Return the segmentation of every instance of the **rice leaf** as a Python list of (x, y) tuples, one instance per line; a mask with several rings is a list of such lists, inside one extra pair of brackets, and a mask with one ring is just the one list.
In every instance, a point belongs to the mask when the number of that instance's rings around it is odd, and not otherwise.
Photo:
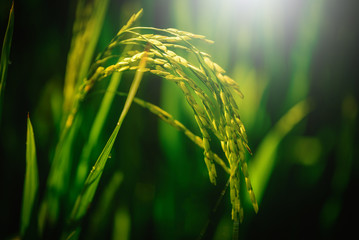
[(24, 186), (23, 199), (22, 209), (21, 216), (21, 225), (20, 230), (21, 236), (24, 236), (30, 224), (31, 216), (39, 185), (37, 163), (35, 142), (33, 128), (28, 114), (27, 121), (27, 130), (26, 153), (26, 170)]
[(277, 123), (273, 128), (266, 136), (263, 140), (258, 148), (250, 166), (250, 170), (251, 174), (252, 182), (255, 187), (254, 191), (257, 199), (260, 201), (270, 177), (270, 173), (271, 174), (276, 164), (275, 160), (277, 155), (278, 147), (280, 143), (287, 134), (309, 113), (310, 109), (309, 104), (307, 100), (300, 102), (291, 108)]
[(7, 74), (7, 70), (8, 68), (10, 51), (12, 39), (14, 24), (14, 3), (13, 1), (10, 11), (8, 23), (3, 43), (1, 55), (0, 66), (0, 121), (1, 119), (3, 99), (4, 92)]
[(98, 184), (100, 180), (105, 166), (120, 128), (120, 125), (116, 125), (114, 130), (106, 144), (102, 152), (96, 162), (87, 178), (82, 191), (80, 195), (79, 195), (77, 199), (70, 218), (70, 230), (65, 239), (77, 239), (79, 235), (80, 228), (75, 226), (82, 218), (86, 213), (89, 206), (92, 201), (94, 196), (97, 189)]

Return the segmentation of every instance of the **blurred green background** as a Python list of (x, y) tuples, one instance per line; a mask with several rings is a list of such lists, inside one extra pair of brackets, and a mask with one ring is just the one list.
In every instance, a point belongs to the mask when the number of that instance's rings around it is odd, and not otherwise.
[[(357, 13), (359, 3), (354, 0), (221, 0), (147, 0), (127, 1), (111, 0), (107, 12), (97, 48), (100, 52), (132, 14), (143, 8), (144, 14), (140, 21), (142, 26), (171, 27), (204, 35), (216, 43), (212, 45), (199, 45), (200, 49), (209, 53), (240, 85), (245, 98), (239, 101), (240, 111), (253, 153), (248, 159), (254, 190), (259, 200), (259, 211), (256, 216), (250, 204), (244, 207), (244, 221), (239, 230), (241, 239), (261, 239), (265, 237), (292, 239), (334, 239), (346, 233), (357, 233), (354, 224), (359, 213), (355, 193), (358, 189), (358, 59), (359, 31)], [(131, 239), (194, 239), (201, 233), (207, 221), (210, 221), (204, 239), (232, 239), (231, 206), (228, 193), (224, 197), (215, 213), (210, 214), (225, 187), (226, 175), (220, 170), (217, 187), (210, 184), (202, 152), (181, 133), (162, 122), (146, 110), (133, 104), (116, 142), (82, 232), (82, 239), (109, 239), (119, 237)], [(62, 1), (20, 0), (15, 2), (15, 23), (0, 131), (0, 208), (0, 239), (18, 235), (25, 166), (26, 117), (29, 111), (33, 123), (37, 147), (41, 199), (58, 134), (59, 117), (56, 110), (62, 107), (63, 82), (76, 7), (75, 1)], [(147, 75), (139, 88), (138, 96), (162, 107), (194, 132), (199, 133), (191, 111), (175, 84)], [(107, 125), (98, 141), (99, 149), (103, 148), (122, 109), (123, 99), (116, 97)], [(11, 1), (1, 2), (0, 14), (1, 40), (5, 33)], [(89, 118), (94, 117), (96, 101), (100, 94), (93, 93), (85, 101), (84, 110)], [(85, 139), (89, 126), (85, 121), (81, 135)], [(123, 84), (133, 80), (130, 74)], [(243, 201), (248, 194), (243, 191)]]

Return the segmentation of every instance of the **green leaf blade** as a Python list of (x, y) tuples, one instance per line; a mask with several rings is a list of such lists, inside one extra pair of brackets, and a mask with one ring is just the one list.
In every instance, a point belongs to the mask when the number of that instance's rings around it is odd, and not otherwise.
[(121, 73), (113, 74), (109, 85), (108, 86), (107, 91), (101, 103), (101, 105), (93, 123), (90, 132), (89, 137), (83, 148), (80, 158), (79, 163), (76, 174), (73, 192), (74, 200), (78, 193), (81, 189), (88, 173), (89, 168), (91, 167), (90, 162), (91, 164), (90, 158), (93, 151), (99, 138), (101, 132), (103, 128), (107, 117), (117, 89), (120, 83), (122, 74)]
[(103, 172), (105, 166), (120, 128), (120, 125), (117, 124), (114, 130), (97, 160), (86, 180), (84, 184), (83, 189), (81, 193), (77, 199), (70, 218), (70, 226), (68, 230), (65, 234), (65, 239), (76, 239), (79, 237), (79, 233), (80, 229), (77, 227), (77, 223), (84, 217), (90, 204), (92, 201), (96, 191)]
[(309, 100), (303, 100), (295, 105), (284, 115), (281, 118), (276, 124), (273, 129), (269, 132), (263, 140), (258, 148), (254, 157), (253, 162), (250, 166), (251, 177), (253, 186), (255, 186), (254, 191), (257, 199), (260, 203), (265, 190), (271, 175), (276, 165), (276, 159), (278, 152), (278, 148), (280, 144), (284, 138), (297, 124), (307, 116), (310, 111), (310, 104)]
[(30, 220), (36, 197), (38, 190), (39, 183), (38, 174), (37, 164), (36, 149), (33, 128), (29, 117), (28, 115), (27, 122), (27, 131), (26, 154), (26, 170), (24, 187), (23, 200), (22, 210), (21, 217), (21, 225), (20, 232), (23, 237), (25, 233), (30, 224)]

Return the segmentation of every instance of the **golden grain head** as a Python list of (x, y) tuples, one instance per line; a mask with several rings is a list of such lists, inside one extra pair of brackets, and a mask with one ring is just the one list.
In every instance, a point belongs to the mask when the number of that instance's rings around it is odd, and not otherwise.
[[(240, 220), (243, 215), (243, 210), (240, 204), (239, 179), (239, 171), (243, 173), (252, 204), (257, 213), (258, 207), (249, 178), (244, 149), (250, 150), (247, 143), (247, 138), (243, 124), (239, 118), (238, 107), (232, 95), (231, 89), (243, 97), (236, 81), (226, 75), (224, 68), (212, 61), (210, 55), (197, 49), (189, 40), (194, 39), (199, 39), (210, 43), (214, 43), (203, 36), (172, 28), (155, 30), (150, 33), (148, 28), (129, 28), (139, 17), (142, 13), (142, 8), (138, 13), (134, 14), (120, 32), (127, 32), (114, 39), (108, 47), (107, 52), (111, 55), (112, 51), (121, 44), (133, 45), (133, 49), (127, 52), (127, 57), (113, 65), (102, 67), (101, 71), (94, 74), (91, 84), (102, 75), (109, 75), (116, 71), (136, 70), (144, 72), (149, 72), (170, 81), (174, 81), (182, 91), (188, 103), (191, 107), (199, 129), (203, 138), (194, 135), (179, 122), (170, 115), (159, 108), (148, 104), (144, 104), (151, 111), (179, 130), (184, 132), (193, 141), (204, 149), (204, 159), (211, 183), (215, 184), (217, 175), (215, 162), (222, 166), (230, 175), (230, 197), (232, 205), (232, 216), (234, 220)], [(210, 137), (213, 133), (220, 141), (222, 149), (227, 159), (230, 168), (211, 151)], [(147, 54), (147, 67), (139, 69), (138, 64), (145, 54)], [(182, 50), (186, 50), (193, 58), (187, 58)], [(144, 52), (146, 43), (152, 46)], [(97, 63), (102, 64), (101, 59)], [(140, 34), (145, 30), (145, 34)], [(89, 88), (93, 85), (88, 84)]]
[(167, 63), (167, 61), (163, 59), (159, 58), (155, 58), (157, 59), (154, 59), (154, 63), (160, 65), (165, 65), (163, 64)]
[(213, 65), (216, 72), (221, 73), (225, 73), (225, 70), (217, 64), (213, 62)]
[(209, 59), (211, 58), (205, 57), (203, 58), (206, 65), (212, 70), (214, 70), (214, 66), (212, 61)]

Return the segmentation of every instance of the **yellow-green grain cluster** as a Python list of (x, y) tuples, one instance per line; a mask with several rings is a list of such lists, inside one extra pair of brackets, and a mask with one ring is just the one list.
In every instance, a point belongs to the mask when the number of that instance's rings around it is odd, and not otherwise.
[[(203, 36), (171, 28), (165, 29), (146, 27), (132, 27), (133, 22), (139, 17), (141, 11), (131, 17), (130, 21), (121, 29), (103, 53), (99, 55), (92, 67), (92, 73), (84, 82), (79, 91), (78, 99), (82, 99), (96, 82), (116, 72), (138, 70), (140, 62), (143, 56), (147, 56), (146, 68), (142, 68), (141, 71), (148, 72), (175, 83), (181, 89), (187, 102), (193, 110), (193, 114), (201, 133), (201, 137), (196, 136), (170, 115), (156, 106), (136, 100), (173, 126), (182, 131), (194, 142), (204, 150), (204, 159), (211, 183), (216, 184), (217, 172), (215, 163), (219, 164), (230, 176), (230, 197), (232, 205), (232, 220), (241, 221), (243, 217), (243, 211), (240, 200), (240, 172), (244, 175), (245, 184), (255, 211), (259, 211), (251, 184), (244, 152), (250, 151), (244, 126), (239, 117), (239, 110), (232, 93), (243, 96), (237, 83), (226, 74), (225, 70), (212, 60), (210, 55), (197, 49), (192, 42), (197, 41), (203, 41), (207, 43), (214, 43)], [(211, 144), (219, 142), (229, 165), (223, 162), (212, 150)], [(131, 49), (126, 51), (118, 62), (112, 62), (114, 51), (123, 49), (128, 45)], [(211, 141), (214, 136), (219, 141)]]

